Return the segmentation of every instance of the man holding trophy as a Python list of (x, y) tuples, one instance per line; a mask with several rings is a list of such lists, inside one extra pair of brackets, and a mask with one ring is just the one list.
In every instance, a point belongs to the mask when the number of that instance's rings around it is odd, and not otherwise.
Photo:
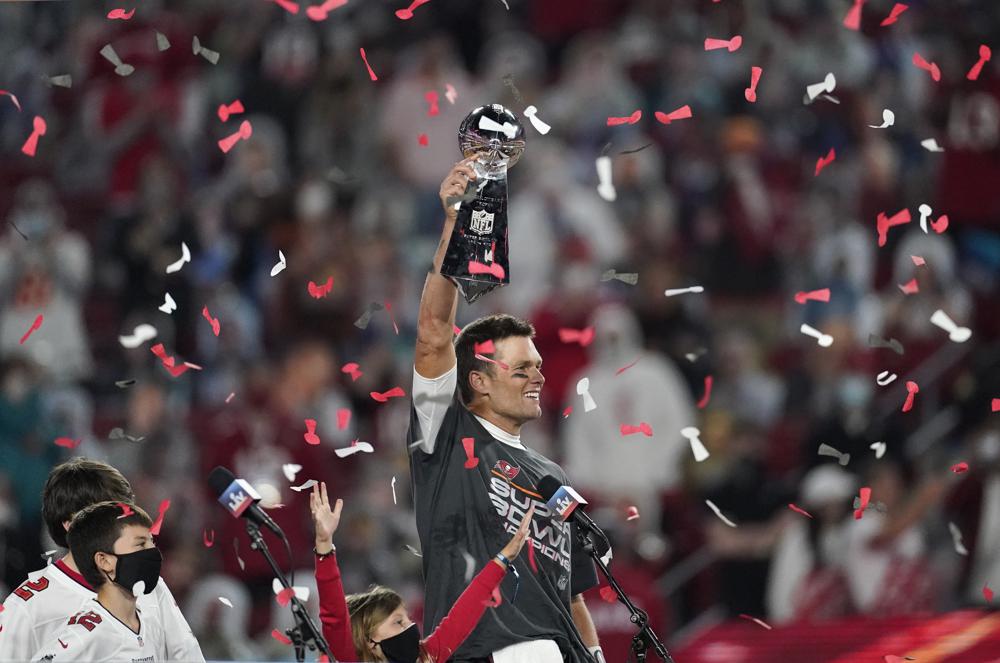
[(489, 561), (518, 527), (532, 503), (536, 508), (529, 532), (529, 552), (513, 562), (497, 559), (510, 570), (478, 626), (450, 660), (465, 663), (587, 663), (604, 660), (582, 593), (598, 584), (594, 565), (574, 535), (575, 524), (561, 521), (538, 492), (542, 477), (553, 477), (565, 486), (570, 483), (559, 466), (520, 442), (521, 426), (541, 416), (542, 361), (532, 341), (534, 330), (531, 324), (508, 315), (490, 315), (468, 324), (455, 341), (454, 326), (458, 290), (469, 303), (496, 287), (509, 283), (507, 256), (507, 169), (516, 163), (524, 149), (524, 130), (512, 112), (496, 104), (475, 109), (462, 124), (458, 138), (465, 158), (452, 168), (439, 189), (446, 218), (431, 270), (426, 279), (420, 303), (413, 383), (413, 406), (407, 438), (426, 589), (424, 632), (432, 632), (464, 589), (471, 571)]

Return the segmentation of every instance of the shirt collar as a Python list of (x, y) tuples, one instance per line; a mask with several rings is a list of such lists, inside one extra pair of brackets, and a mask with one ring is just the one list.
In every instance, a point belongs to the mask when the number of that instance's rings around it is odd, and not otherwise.
[(477, 415), (473, 415), (492, 437), (503, 443), (516, 448), (524, 450), (525, 448), (521, 442), (520, 435), (514, 435), (505, 431), (487, 420)]

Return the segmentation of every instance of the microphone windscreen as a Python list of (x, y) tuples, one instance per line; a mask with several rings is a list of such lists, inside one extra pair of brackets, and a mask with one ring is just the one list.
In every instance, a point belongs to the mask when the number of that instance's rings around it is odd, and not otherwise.
[(230, 485), (236, 478), (229, 469), (221, 466), (216, 466), (211, 472), (208, 478), (208, 482), (211, 489), (216, 496), (221, 495)]
[(562, 485), (562, 482), (558, 479), (551, 475), (547, 475), (539, 480), (537, 487), (539, 493), (545, 501), (548, 501), (558, 490)]

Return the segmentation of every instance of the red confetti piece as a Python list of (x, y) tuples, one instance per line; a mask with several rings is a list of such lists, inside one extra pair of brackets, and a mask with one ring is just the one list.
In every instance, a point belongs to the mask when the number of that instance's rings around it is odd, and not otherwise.
[(245, 111), (244, 107), (241, 101), (238, 99), (227, 105), (224, 104), (219, 106), (217, 113), (221, 122), (227, 122), (231, 115), (240, 114), (244, 113)]
[(473, 469), (478, 465), (479, 459), (474, 456), (474, 445), (475, 441), (473, 437), (465, 437), (461, 439), (467, 458), (464, 464), (464, 469)]
[(494, 343), (491, 339), (481, 343), (474, 344), (474, 353), (486, 355), (487, 354), (492, 354), (496, 351)]
[(204, 306), (202, 313), (203, 317), (210, 323), (212, 329), (215, 336), (218, 337), (220, 332), (220, 323), (218, 319), (211, 316), (207, 306)]
[(915, 52), (912, 59), (914, 65), (924, 70), (929, 72), (932, 78), (935, 82), (939, 82), (941, 78), (940, 70), (937, 64), (925, 60), (919, 53)]
[(271, 631), (271, 637), (275, 639), (285, 645), (291, 645), (292, 643), (290, 639), (276, 628)]
[(508, 370), (510, 367), (505, 363), (485, 356), (481, 354), (476, 354), (475, 357), (480, 360), (486, 362), (496, 365), (504, 370)]
[(919, 391), (919, 387), (917, 383), (912, 381), (906, 381), (906, 388), (908, 392), (907, 397), (902, 407), (902, 412), (907, 412), (911, 410), (913, 406), (915, 396)]
[(429, 117), (437, 116), (440, 112), (439, 107), (439, 96), (437, 90), (431, 90), (425, 93), (424, 98), (429, 103), (428, 114)]
[(968, 471), (968, 464), (965, 462), (959, 462), (951, 467), (951, 471), (956, 474), (964, 473), (964, 472)]
[(249, 121), (244, 120), (241, 124), (237, 132), (218, 141), (218, 145), (223, 153), (227, 153), (241, 140), (249, 139), (252, 135), (252, 127)]
[(936, 220), (938, 221), (931, 220), (930, 223), (931, 228), (938, 234), (942, 234), (948, 227), (949, 223), (949, 219), (947, 215), (943, 215)]
[(573, 406), (568, 406), (563, 412), (562, 414), (563, 418), (567, 418), (571, 414), (573, 410)]
[(609, 586), (600, 587), (599, 594), (602, 600), (609, 603), (614, 603), (619, 599), (614, 589)]
[(470, 261), (468, 267), (469, 273), (473, 275), (484, 274), (490, 274), (499, 279), (503, 279), (505, 275), (505, 271), (501, 265), (497, 263), (493, 263), (489, 265), (482, 264), (476, 261)]
[(529, 566), (536, 575), (538, 572), (533, 543), (531, 539), (527, 539), (525, 543), (528, 549), (528, 556)]
[(187, 371), (190, 368), (201, 370), (198, 366), (189, 362), (185, 362), (178, 364), (174, 357), (167, 354), (162, 343), (150, 347), (151, 352), (160, 359), (162, 364), (167, 371), (175, 378)]
[(638, 358), (627, 365), (620, 368), (616, 370), (616, 376), (619, 375), (627, 370), (637, 364), (640, 358)]
[(816, 301), (829, 302), (831, 293), (830, 288), (826, 288), (807, 292), (803, 291), (798, 292), (794, 297), (795, 301), (799, 304), (804, 304), (810, 300)]
[(107, 18), (111, 20), (128, 20), (132, 18), (135, 12), (135, 8), (128, 12), (121, 8), (117, 8), (112, 10), (107, 14)]
[(879, 213), (877, 219), (878, 247), (885, 246), (887, 239), (887, 232), (892, 227), (906, 224), (911, 222), (911, 216), (908, 209), (904, 209), (891, 217), (886, 217), (884, 213)]
[(749, 87), (745, 89), (745, 98), (748, 102), (752, 103), (756, 102), (757, 98), (756, 89), (762, 74), (762, 68), (758, 66), (753, 66), (751, 69), (751, 82)]
[(843, 21), (844, 26), (849, 29), (856, 31), (860, 30), (862, 7), (865, 0), (854, 0), (853, 4)]
[(625, 124), (635, 124), (642, 118), (642, 111), (640, 109), (633, 112), (630, 116), (620, 117), (608, 117), (606, 122), (608, 126), (617, 126)]
[(287, 607), (295, 593), (293, 588), (289, 587), (290, 588), (284, 588), (276, 594), (276, 600), (280, 607)]
[(351, 362), (346, 364), (341, 367), (341, 372), (344, 373), (351, 374), (352, 382), (355, 381), (363, 375), (363, 371), (359, 370), (359, 365), (355, 362)]
[(862, 518), (864, 510), (868, 507), (871, 495), (871, 487), (862, 487), (860, 490), (860, 507), (854, 511), (854, 518), (859, 521)]
[(74, 449), (82, 443), (82, 439), (74, 439), (67, 437), (59, 437), (55, 439), (55, 444), (58, 446), (69, 449)]
[(991, 402), (991, 410), (992, 412), (996, 412), (1000, 411), (1000, 398), (993, 398)]
[(626, 508), (626, 520), (630, 521), (638, 519), (640, 516), (637, 506), (631, 505)]
[(316, 420), (312, 419), (305, 419), (304, 421), (307, 431), (304, 435), (305, 442), (314, 446), (318, 445), (322, 442), (319, 437), (315, 432), (317, 424)]
[(338, 429), (343, 430), (347, 428), (349, 424), (352, 413), (350, 409), (342, 408), (337, 411)]
[(967, 74), (966, 78), (971, 81), (977, 80), (986, 62), (990, 60), (992, 55), (990, 47), (984, 44), (979, 46), (979, 59), (973, 66)]
[(298, 14), (300, 8), (298, 4), (289, 0), (273, 0), (276, 4), (292, 15)]
[(982, 591), (983, 595), (987, 602), (992, 602), (994, 596), (994, 592), (985, 583)]
[(755, 623), (759, 625), (768, 630), (772, 630), (772, 627), (762, 620), (746, 614), (739, 614), (739, 617)]
[(372, 69), (368, 62), (364, 48), (362, 47), (360, 50), (360, 54), (366, 67), (371, 80), (376, 82), (378, 79), (375, 73)]
[(205, 529), (203, 532), (203, 545), (208, 548), (213, 547), (214, 543), (215, 534), (214, 529)]
[(406, 395), (404, 391), (401, 387), (397, 386), (383, 393), (375, 392), (370, 392), (371, 398), (378, 402), (383, 403), (388, 401), (388, 399), (395, 397), (403, 397)]
[(911, 254), (911, 259), (916, 266), (923, 266), (927, 263), (926, 262), (924, 258), (920, 256), (912, 256)]
[(919, 292), (919, 288), (916, 277), (905, 284), (903, 284), (898, 286), (904, 294), (910, 295), (911, 294), (915, 294)]
[(561, 342), (566, 343), (578, 342), (583, 347), (587, 346), (594, 340), (594, 329), (592, 326), (579, 330), (568, 328), (559, 328), (558, 333)]
[(704, 50), (708, 51), (726, 48), (730, 52), (734, 52), (740, 48), (742, 44), (742, 39), (741, 35), (735, 35), (734, 37), (728, 40), (724, 39), (706, 38), (704, 44)]
[(881, 21), (880, 26), (885, 27), (894, 23), (898, 20), (899, 16), (909, 8), (907, 5), (900, 3), (896, 3), (886, 18)]
[(818, 176), (823, 169), (828, 165), (834, 161), (836, 157), (835, 151), (832, 147), (826, 156), (818, 159), (816, 164), (814, 176)]
[(226, 405), (227, 403), (228, 405), (235, 396), (235, 392), (231, 392), (227, 397), (225, 400)]
[(47, 128), (45, 120), (40, 116), (35, 116), (33, 120), (33, 131), (23, 145), (21, 151), (26, 155), (33, 157), (35, 156), (39, 137), (45, 135)]
[(429, 144), (429, 139), (427, 133), (421, 133), (418, 137), (418, 144), (423, 147), (427, 147)]
[(457, 325), (453, 325), (453, 332), (455, 336), (456, 336), (460, 335), (462, 330)]
[(118, 519), (126, 517), (134, 514), (134, 512), (129, 505), (122, 502), (117, 502), (117, 506), (122, 510), (122, 514), (118, 518)]
[(331, 275), (323, 285), (318, 285), (314, 282), (310, 280), (307, 287), (309, 294), (314, 298), (319, 299), (328, 295), (332, 289), (333, 285), (333, 278)]
[(43, 315), (39, 314), (35, 319), (30, 327), (21, 338), (19, 344), (23, 345), (28, 339), (33, 332), (40, 328), (43, 322)]
[(330, 12), (347, 4), (348, 0), (327, 0), (320, 5), (313, 5), (306, 8), (306, 13), (309, 18), (314, 21), (322, 21), (327, 18)]
[(651, 437), (653, 433), (651, 426), (645, 422), (641, 422), (639, 426), (624, 424), (620, 424), (620, 432), (622, 436), (626, 436), (642, 432), (646, 437)]
[(709, 401), (711, 393), (713, 381), (713, 377), (710, 375), (704, 377), (704, 393), (701, 399), (698, 401), (697, 406), (700, 409), (704, 409), (707, 405)]
[(790, 509), (807, 517), (811, 519), (813, 518), (808, 512), (792, 503), (789, 503), (788, 506)]
[(19, 112), (23, 110), (22, 109), (17, 97), (12, 93), (6, 90), (0, 90), (0, 95), (9, 96)]
[(654, 114), (655, 119), (663, 124), (667, 125), (676, 120), (687, 119), (693, 116), (691, 109), (689, 105), (685, 105), (669, 113), (664, 113), (657, 110)]
[(150, 533), (154, 536), (158, 536), (161, 530), (165, 514), (171, 505), (171, 501), (168, 499), (163, 499), (159, 505), (157, 517), (150, 528)]
[(408, 8), (400, 9), (395, 12), (395, 15), (401, 20), (409, 20), (413, 15), (414, 10), (431, 0), (413, 0)]
[(390, 317), (391, 322), (396, 335), (400, 333), (395, 319), (392, 310), (392, 304), (388, 301), (384, 301), (383, 305)]

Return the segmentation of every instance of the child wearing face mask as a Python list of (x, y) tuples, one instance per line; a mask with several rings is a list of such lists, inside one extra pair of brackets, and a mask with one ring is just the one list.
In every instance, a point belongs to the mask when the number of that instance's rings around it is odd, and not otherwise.
[(136, 595), (152, 593), (158, 581), (162, 559), (149, 530), (153, 523), (145, 511), (134, 505), (122, 502), (101, 502), (84, 508), (72, 518), (67, 537), (70, 549), (83, 577), (98, 593), (89, 606), (70, 616), (57, 637), (44, 644), (31, 661), (108, 661), (153, 662), (167, 660), (164, 631), (156, 616), (144, 613), (136, 607)]
[(331, 511), (325, 484), (313, 485), (310, 504), (315, 530), (316, 575), (323, 633), (336, 659), (346, 661), (409, 663), (445, 663), (475, 627), (488, 606), (492, 604), (498, 587), (526, 541), (535, 506), (530, 507), (514, 536), (498, 555), (490, 561), (471, 582), (439, 625), (427, 638), (421, 639), (417, 625), (411, 621), (401, 598), (395, 591), (384, 587), (374, 587), (366, 592), (345, 597), (332, 539), (339, 523), (343, 502), (339, 498)]

